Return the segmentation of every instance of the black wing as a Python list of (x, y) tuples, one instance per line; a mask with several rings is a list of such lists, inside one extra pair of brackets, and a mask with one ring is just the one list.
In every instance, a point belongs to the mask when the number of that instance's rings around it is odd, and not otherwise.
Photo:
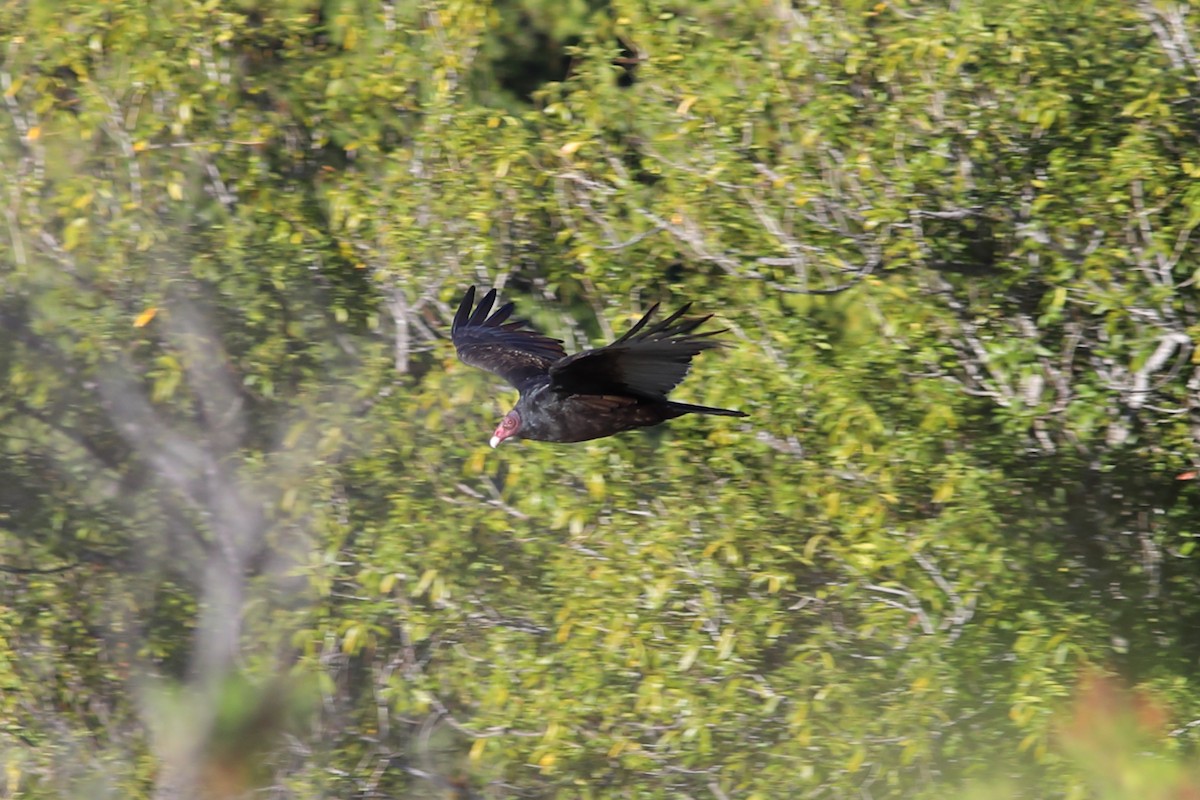
[(551, 364), (566, 356), (561, 341), (550, 338), (534, 330), (528, 329), (522, 321), (505, 322), (515, 309), (512, 303), (505, 304), (489, 316), (496, 297), (496, 289), (490, 289), (474, 309), (475, 287), (471, 286), (464, 297), (453, 320), (451, 336), (459, 357), (463, 362), (499, 375), (522, 392), (531, 381), (545, 377)]
[(708, 338), (725, 331), (719, 330), (698, 334), (693, 332), (712, 316), (686, 319), (682, 315), (691, 307), (689, 303), (664, 320), (650, 327), (645, 327), (658, 308), (656, 303), (633, 328), (613, 343), (601, 348), (580, 353), (555, 363), (549, 370), (552, 388), (563, 393), (594, 394), (627, 394), (651, 400), (662, 400), (687, 374), (692, 358), (705, 350), (723, 347), (722, 343)]

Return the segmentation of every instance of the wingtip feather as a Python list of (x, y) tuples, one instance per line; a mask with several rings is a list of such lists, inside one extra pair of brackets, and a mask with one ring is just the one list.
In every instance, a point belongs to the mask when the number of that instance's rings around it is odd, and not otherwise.
[(662, 335), (669, 336), (675, 333), (677, 329), (682, 329), (689, 325), (691, 321), (684, 319), (680, 323), (676, 324), (690, 308), (691, 303), (686, 303), (665, 319), (658, 323), (650, 330), (646, 332), (645, 336), (658, 335)]
[(484, 296), (479, 303), (470, 317), (467, 324), (473, 326), (482, 324), (487, 318), (496, 299), (497, 294), (495, 288), (491, 288)]
[(486, 320), (485, 324), (491, 327), (503, 327), (503, 323), (509, 318), (515, 309), (515, 303), (509, 302), (499, 308)]
[(628, 331), (622, 336), (614, 342), (614, 344), (627, 341), (636, 335), (649, 321), (657, 311), (661, 304), (656, 302), (646, 311), (638, 322)]
[(454, 317), (451, 328), (452, 334), (468, 323), (471, 311), (474, 304), (475, 290), (475, 286), (471, 284), (466, 291)]

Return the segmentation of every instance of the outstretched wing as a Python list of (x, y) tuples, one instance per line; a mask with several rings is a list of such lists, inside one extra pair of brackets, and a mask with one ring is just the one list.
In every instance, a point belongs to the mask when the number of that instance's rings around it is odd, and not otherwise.
[(451, 336), (459, 357), (463, 362), (499, 375), (522, 392), (530, 382), (545, 377), (551, 364), (565, 356), (561, 341), (553, 339), (526, 327), (523, 321), (506, 322), (515, 307), (509, 302), (490, 314), (497, 293), (493, 288), (485, 294), (478, 306), (474, 307), (475, 287), (471, 286), (464, 297), (453, 320)]
[(552, 389), (564, 393), (593, 394), (622, 394), (660, 401), (686, 376), (692, 359), (702, 351), (722, 347), (722, 343), (709, 338), (725, 331), (719, 330), (698, 334), (693, 332), (711, 317), (682, 318), (690, 306), (690, 302), (664, 320), (652, 326), (646, 326), (659, 307), (656, 303), (633, 328), (613, 343), (598, 349), (583, 352), (557, 362), (549, 369)]

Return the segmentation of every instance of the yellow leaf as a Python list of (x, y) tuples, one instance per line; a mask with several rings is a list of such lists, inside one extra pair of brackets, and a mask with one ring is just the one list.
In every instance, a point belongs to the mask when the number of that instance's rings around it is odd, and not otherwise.
[(430, 587), (439, 572), (435, 569), (427, 569), (422, 575), (412, 592), (412, 596), (416, 597), (425, 593)]
[(157, 308), (153, 306), (147, 308), (137, 316), (134, 322), (134, 328), (140, 328), (144, 327), (154, 319), (157, 313)]
[(865, 749), (860, 746), (854, 752), (846, 765), (846, 770), (850, 773), (855, 773), (864, 764), (866, 753)]
[(1056, 312), (1062, 309), (1065, 304), (1067, 296), (1067, 290), (1065, 286), (1060, 286), (1055, 288), (1052, 294), (1049, 310)]
[(471, 747), (469, 753), (469, 759), (473, 762), (478, 762), (481, 758), (487, 742), (487, 739), (481, 738), (475, 741)]
[(726, 627), (722, 632), (718, 639), (717, 648), (717, 660), (726, 660), (732, 653), (735, 642), (735, 630), (731, 627)]
[(693, 645), (687, 649), (679, 661), (678, 668), (679, 672), (685, 672), (692, 666), (700, 652), (699, 646)]
[(955, 488), (953, 482), (947, 481), (936, 488), (933, 494), (932, 501), (939, 504), (947, 502), (953, 497)]
[(28, 129), (27, 136), (28, 141), (35, 141), (39, 139), (41, 135), (41, 130), (40, 126), (34, 126)]
[(691, 95), (686, 97), (681, 101), (676, 110), (676, 113), (680, 115), (686, 115), (691, 108), (699, 98), (697, 96)]
[(824, 534), (817, 534), (810, 538), (806, 543), (803, 553), (803, 561), (810, 563), (813, 561), (817, 549), (824, 537)]
[(167, 190), (169, 195), (172, 199), (177, 201), (182, 200), (183, 196), (182, 188), (179, 183), (171, 182), (167, 186)]
[(571, 155), (578, 151), (587, 142), (582, 140), (569, 142), (560, 147), (560, 152), (565, 155)]

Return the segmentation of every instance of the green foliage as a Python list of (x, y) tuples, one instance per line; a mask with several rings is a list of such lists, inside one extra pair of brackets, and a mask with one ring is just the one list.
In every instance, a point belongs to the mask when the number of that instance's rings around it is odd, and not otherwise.
[[(0, 155), (6, 246), (0, 261), (0, 753), (3, 796), (548, 797), (1168, 797), (1195, 790), (1197, 691), (1196, 335), (1197, 94), (1194, 23), (1173, 3), (749, 3), (287, 0), (0, 3)], [(484, 444), (513, 392), (457, 362), (444, 334), (453, 306), (468, 283), (498, 285), (536, 325), (577, 349), (613, 336), (655, 300), (716, 312), (733, 347), (699, 359), (679, 398), (747, 410), (749, 421), (704, 418), (572, 446)], [(1110, 684), (1078, 681), (1105, 672), (1139, 688), (1132, 702)]]

